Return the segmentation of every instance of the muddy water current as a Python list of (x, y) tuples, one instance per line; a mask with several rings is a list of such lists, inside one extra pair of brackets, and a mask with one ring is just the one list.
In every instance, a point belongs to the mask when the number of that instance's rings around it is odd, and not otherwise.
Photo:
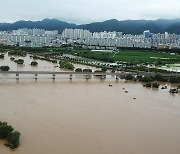
[[(175, 85), (168, 85), (168, 90), (155, 90), (143, 87), (141, 83), (127, 82), (123, 80), (117, 80), (113, 77), (109, 77), (104, 80), (94, 78), (87, 80), (80, 76), (74, 76), (73, 80), (70, 80), (64, 76), (54, 81), (42, 78), (36, 81), (30, 78), (17, 81), (7, 75), (1, 75), (0, 80), (0, 120), (6, 121), (21, 133), (20, 147), (14, 151), (10, 150), (3, 145), (4, 141), (0, 141), (0, 154), (180, 154), (180, 94), (173, 95), (168, 92), (169, 88)], [(112, 84), (112, 87), (107, 85)], [(46, 68), (52, 67), (50, 65)], [(31, 68), (28, 64), (27, 67)], [(38, 67), (43, 67), (39, 65)]]

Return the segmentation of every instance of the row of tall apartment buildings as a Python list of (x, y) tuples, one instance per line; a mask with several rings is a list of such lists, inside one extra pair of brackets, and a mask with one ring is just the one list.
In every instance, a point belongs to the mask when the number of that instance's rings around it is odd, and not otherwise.
[(47, 31), (43, 29), (32, 29), (22, 28), (24, 29), (20, 29), (11, 31), (0, 31), (0, 44), (9, 45), (14, 45), (34, 47), (51, 46), (60, 46), (63, 44), (72, 44), (76, 43), (89, 47), (96, 47), (94, 46), (103, 47), (126, 47), (149, 48), (155, 47), (160, 48), (180, 48), (180, 35), (174, 34), (170, 34), (166, 32), (162, 34), (158, 33), (158, 34), (149, 33), (151, 32), (148, 30), (143, 32), (143, 34), (141, 35), (124, 34), (121, 32), (96, 32), (92, 33), (88, 30), (78, 29), (66, 29), (61, 33), (63, 34), (58, 34), (58, 30), (51, 31)]
[(36, 29), (38, 28), (30, 29), (25, 28), (21, 29), (15, 30), (12, 31), (12, 35), (25, 35), (40, 36), (48, 36), (46, 35), (51, 36), (58, 35), (58, 31), (57, 30), (51, 31), (47, 31), (43, 29)]
[(51, 31), (47, 31), (43, 29), (32, 29), (22, 28), (24, 29), (20, 29), (11, 31), (0, 31), (0, 44), (9, 45), (13, 46), (16, 45), (20, 46), (35, 47), (49, 46), (53, 44), (53, 40), (58, 37), (59, 37), (58, 32), (57, 30)]
[(158, 33), (158, 34), (149, 33), (151, 32), (148, 30), (144, 31), (142, 35), (123, 34), (122, 32), (115, 32), (117, 31), (111, 32), (97, 32), (91, 33), (91, 32), (87, 30), (77, 29), (65, 29), (62, 34), (62, 38), (67, 39), (68, 39), (68, 43), (70, 43), (76, 40), (79, 40), (78, 43), (87, 45), (88, 46), (96, 46), (115, 47), (129, 47), (146, 48), (150, 48), (154, 47), (159, 48), (180, 48), (180, 35), (174, 34), (170, 34), (166, 32), (162, 34)]

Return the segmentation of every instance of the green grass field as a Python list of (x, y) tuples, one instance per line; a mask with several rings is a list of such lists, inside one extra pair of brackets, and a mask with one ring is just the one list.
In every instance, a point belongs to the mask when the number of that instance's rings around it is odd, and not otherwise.
[(117, 61), (134, 62), (152, 62), (161, 61), (165, 63), (180, 63), (180, 55), (172, 55), (168, 53), (156, 52), (145, 51), (131, 50), (122, 50), (115, 54), (115, 57), (114, 55), (113, 60)]
[(161, 62), (169, 64), (172, 63), (180, 63), (180, 55), (172, 55), (169, 53), (158, 52), (152, 51), (139, 50), (135, 50), (131, 49), (133, 50), (121, 50), (116, 53), (114, 52), (103, 52), (97, 51), (93, 52), (89, 50), (74, 50), (70, 52), (75, 52), (79, 54), (79, 56), (84, 57), (86, 57), (86, 61), (89, 58), (91, 62), (93, 58), (94, 59), (99, 60), (108, 60), (112, 59), (114, 61), (132, 62), (143, 63), (149, 62), (149, 63), (161, 61)]

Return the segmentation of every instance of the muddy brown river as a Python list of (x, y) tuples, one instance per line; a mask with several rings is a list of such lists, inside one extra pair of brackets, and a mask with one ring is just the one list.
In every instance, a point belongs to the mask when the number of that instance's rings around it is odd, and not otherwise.
[[(75, 79), (71, 81), (67, 79), (60, 79), (53, 82), (52, 80), (41, 80), (37, 81), (31, 80), (21, 80), (18, 82), (15, 80), (0, 80), (0, 119), (9, 123), (17, 130), (21, 132), (20, 147), (13, 152), (4, 146), (2, 140), (0, 143), (0, 154), (121, 154), (180, 154), (180, 94), (174, 95), (169, 94), (168, 90), (154, 90), (145, 88), (139, 83), (126, 83), (122, 80), (116, 81), (112, 78), (104, 80), (92, 79), (88, 81), (84, 79)], [(107, 86), (110, 82), (113, 86), (111, 87)], [(129, 92), (125, 93), (124, 88)]]
[[(25, 77), (16, 82), (15, 76), (5, 75), (0, 75), (0, 120), (6, 121), (21, 133), (20, 146), (14, 152), (3, 146), (4, 141), (0, 140), (0, 154), (180, 154), (180, 94), (173, 95), (169, 93), (169, 88), (174, 85), (168, 85), (168, 90), (155, 90), (143, 87), (140, 83), (126, 82), (125, 84), (124, 80), (116, 80), (112, 77), (102, 80), (94, 78), (87, 80), (81, 76), (74, 76), (72, 82), (67, 76), (62, 76), (53, 81), (49, 78), (43, 77), (35, 81), (31, 76)], [(52, 70), (52, 64), (48, 65), (45, 63), (37, 68), (31, 68), (30, 61), (24, 66), (18, 69), (23, 69), (36, 70), (42, 68), (46, 70)], [(9, 62), (12, 70), (15, 69), (14, 62)], [(0, 60), (1, 64), (5, 64), (5, 60)], [(126, 89), (129, 93), (124, 93)], [(112, 84), (112, 87), (107, 85)]]

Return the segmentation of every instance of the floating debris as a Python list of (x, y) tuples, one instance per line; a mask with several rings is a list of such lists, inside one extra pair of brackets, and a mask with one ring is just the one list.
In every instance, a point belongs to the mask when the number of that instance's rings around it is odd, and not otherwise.
[(163, 86), (165, 87), (161, 87), (162, 90), (167, 89), (167, 86)]
[(179, 93), (179, 90), (175, 88), (174, 89), (170, 89), (170, 91), (168, 92), (173, 93)]
[(145, 87), (152, 87), (151, 83), (146, 83), (148, 84), (142, 85)]

